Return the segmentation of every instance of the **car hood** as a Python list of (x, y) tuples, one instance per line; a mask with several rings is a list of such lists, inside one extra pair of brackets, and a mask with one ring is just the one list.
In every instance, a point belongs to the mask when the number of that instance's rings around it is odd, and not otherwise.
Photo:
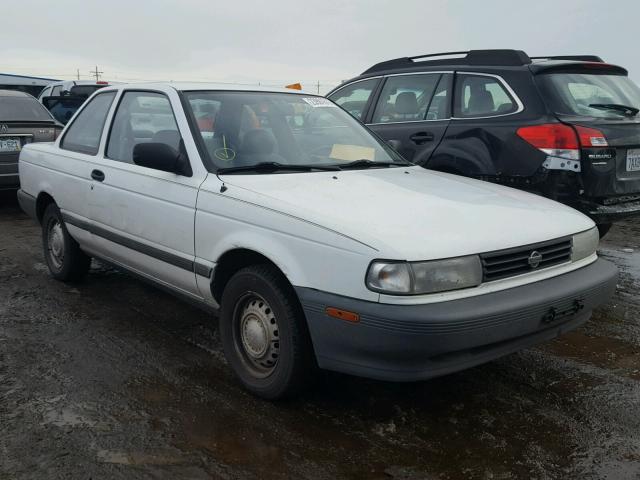
[(594, 222), (575, 210), (540, 196), (489, 183), (415, 167), (393, 168), (330, 172), (279, 174), (225, 175), (219, 176), (228, 187), (227, 195), (299, 218), (345, 235), (378, 251), (378, 258), (405, 260), (425, 260), (486, 252), (534, 243), (569, 235), (592, 228)]

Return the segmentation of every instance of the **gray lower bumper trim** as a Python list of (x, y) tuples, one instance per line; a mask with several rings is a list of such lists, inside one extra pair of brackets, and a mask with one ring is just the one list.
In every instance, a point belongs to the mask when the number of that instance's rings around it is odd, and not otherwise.
[[(400, 381), (419, 380), (463, 369), (555, 337), (584, 323), (590, 316), (592, 310), (607, 300), (614, 293), (618, 270), (609, 262), (598, 260), (591, 265), (557, 277), (511, 289), (453, 301), (416, 305), (398, 305), (382, 304), (349, 298), (305, 288), (296, 288), (307, 319), (318, 363), (323, 368), (379, 379)], [(360, 317), (359, 323), (351, 323), (327, 316), (324, 310), (329, 306), (357, 312)]]

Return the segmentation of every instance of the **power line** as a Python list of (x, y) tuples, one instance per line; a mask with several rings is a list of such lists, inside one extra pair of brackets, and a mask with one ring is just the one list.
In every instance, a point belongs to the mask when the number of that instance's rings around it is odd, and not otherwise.
[(96, 65), (94, 71), (90, 71), (93, 77), (94, 75), (97, 83), (100, 79), (100, 75), (105, 72), (98, 70), (98, 66)]

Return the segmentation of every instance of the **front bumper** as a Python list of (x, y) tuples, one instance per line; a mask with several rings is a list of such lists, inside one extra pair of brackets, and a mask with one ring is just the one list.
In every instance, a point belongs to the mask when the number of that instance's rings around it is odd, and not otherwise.
[[(318, 364), (322, 368), (365, 377), (393, 381), (415, 381), (443, 375), (486, 362), (529, 346), (549, 340), (577, 327), (589, 319), (592, 310), (609, 299), (615, 290), (618, 271), (613, 264), (600, 259), (593, 263), (576, 271), (531, 284), (468, 298), (430, 304), (410, 305), (383, 304), (344, 297), (306, 288), (296, 287), (308, 324)], [(359, 323), (351, 323), (328, 316), (324, 311), (328, 306), (359, 313)]]

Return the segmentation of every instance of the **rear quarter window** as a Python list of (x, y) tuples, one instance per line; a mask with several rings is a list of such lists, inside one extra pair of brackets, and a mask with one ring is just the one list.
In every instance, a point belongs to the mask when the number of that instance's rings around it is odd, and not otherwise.
[(479, 74), (456, 74), (456, 80), (454, 110), (454, 116), (461, 118), (487, 117), (504, 115), (514, 113), (518, 111), (518, 105), (515, 99), (507, 89), (502, 81), (498, 78), (492, 76)]

